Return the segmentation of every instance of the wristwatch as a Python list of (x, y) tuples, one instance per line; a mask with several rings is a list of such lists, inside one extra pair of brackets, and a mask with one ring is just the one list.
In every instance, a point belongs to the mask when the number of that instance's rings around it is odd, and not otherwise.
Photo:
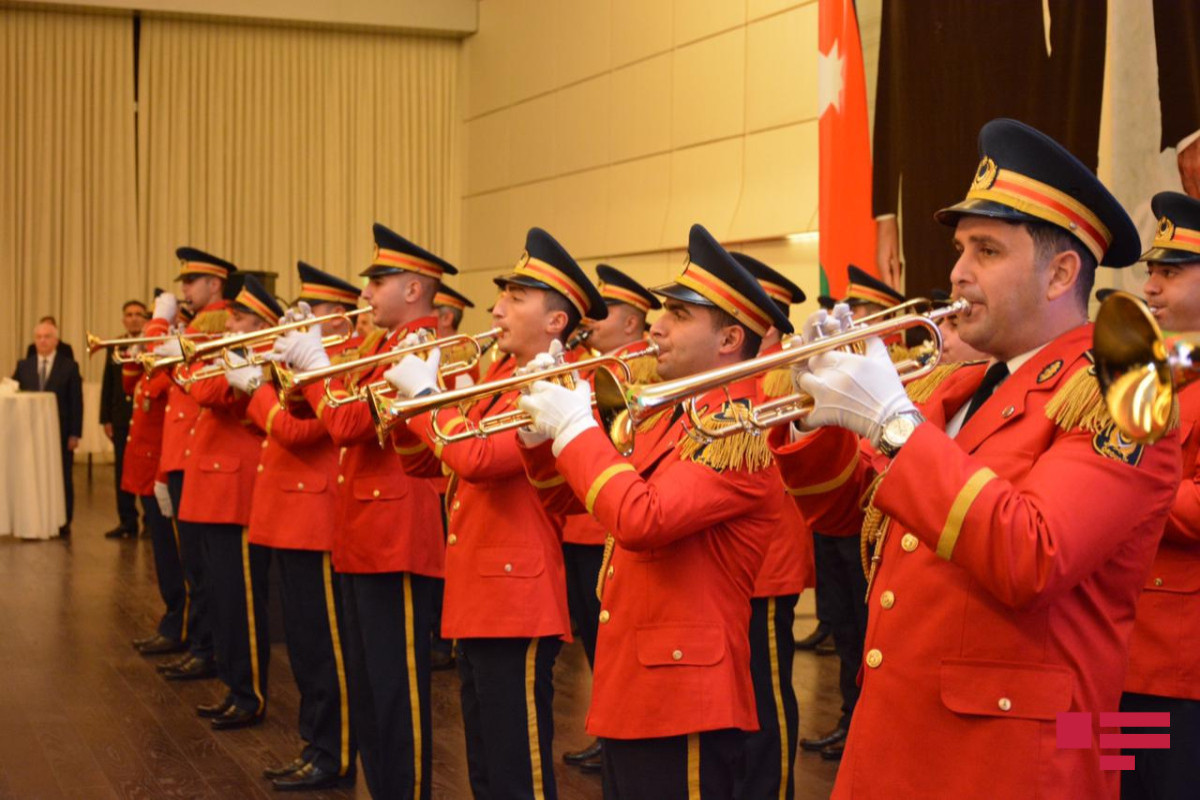
[(890, 458), (894, 457), (916, 429), (925, 419), (916, 409), (900, 412), (892, 416), (883, 423), (882, 431), (877, 451)]

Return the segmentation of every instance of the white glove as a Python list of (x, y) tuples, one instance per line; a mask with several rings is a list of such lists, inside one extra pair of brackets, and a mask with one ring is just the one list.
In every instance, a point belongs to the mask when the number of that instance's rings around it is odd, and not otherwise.
[(877, 448), (882, 431), (883, 423), (899, 412), (916, 410), (902, 384), (885, 346), (879, 338), (873, 337), (866, 342), (866, 355), (833, 351), (811, 358), (809, 373), (800, 376), (799, 388), (814, 398), (814, 410), (800, 423), (807, 430), (823, 426), (840, 426), (869, 439)]
[(526, 427), (522, 427), (517, 429), (518, 438), (523, 446), (527, 448), (534, 448), (549, 440), (549, 437), (539, 431)]
[(592, 413), (592, 393), (590, 383), (580, 382), (572, 389), (547, 381), (535, 381), (532, 386), (530, 393), (519, 398), (518, 406), (531, 417), (531, 429), (554, 440), (552, 450), (556, 458), (572, 440), (585, 431), (598, 425)]
[(404, 398), (411, 398), (428, 391), (439, 392), (438, 373), (440, 362), (440, 349), (435, 347), (429, 350), (427, 360), (413, 354), (405, 355), (402, 360), (383, 374), (386, 381), (394, 387), (399, 395)]
[[(831, 312), (821, 309), (809, 315), (803, 324), (801, 330), (802, 343), (806, 345), (849, 330), (853, 325), (852, 313), (847, 303), (838, 303)], [(806, 360), (795, 363), (791, 369), (792, 385), (799, 391), (803, 391), (801, 384), (801, 377), (810, 372), (810, 362)]]
[[(153, 349), (153, 353), (157, 356), (166, 357), (178, 357), (182, 355), (182, 351), (179, 339), (173, 336), (167, 339)], [(162, 297), (167, 295), (159, 295)]]
[(322, 336), (318, 326), (311, 326), (305, 330), (293, 330), (276, 339), (272, 351), (276, 356), (270, 360), (284, 360), (295, 370), (306, 371), (329, 366), (330, 361), (322, 342)]
[(154, 484), (154, 495), (161, 514), (165, 517), (169, 518), (174, 516), (174, 511), (169, 492), (168, 487), (166, 483), (156, 481)]
[(174, 323), (178, 312), (178, 300), (174, 294), (167, 292), (163, 292), (156, 297), (154, 301), (153, 317), (157, 319), (163, 319), (169, 324)]
[(562, 343), (556, 339), (551, 342), (547, 352), (540, 353), (523, 366), (514, 370), (514, 376), (522, 376), (545, 371), (561, 364), (564, 350)]
[(298, 301), (296, 305), (288, 308), (280, 322), (282, 324), (297, 322), (314, 317), (310, 304), (304, 301)]
[(263, 369), (261, 365), (246, 365), (226, 370), (225, 377), (229, 385), (245, 394), (253, 394), (262, 383)]

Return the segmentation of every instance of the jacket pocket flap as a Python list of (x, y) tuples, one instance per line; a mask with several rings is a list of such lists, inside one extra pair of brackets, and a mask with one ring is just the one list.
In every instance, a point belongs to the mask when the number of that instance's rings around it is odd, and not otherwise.
[(660, 625), (639, 627), (636, 631), (636, 645), (638, 660), (643, 666), (709, 666), (719, 663), (725, 656), (725, 640), (723, 631), (719, 626), (698, 624), (694, 625)]
[(534, 577), (542, 574), (544, 570), (544, 556), (541, 548), (511, 545), (480, 547), (477, 552), (477, 567), (479, 575), (490, 577)]
[(1152, 591), (1183, 594), (1194, 594), (1200, 592), (1200, 559), (1182, 561), (1176, 560), (1155, 563), (1148, 577), (1144, 588), (1148, 591)]
[(407, 494), (407, 487), (405, 483), (388, 476), (365, 476), (355, 480), (353, 486), (353, 494), (355, 499), (364, 501), (377, 500), (393, 500), (401, 498)]
[(279, 489), (285, 492), (320, 493), (326, 489), (327, 481), (326, 475), (278, 475), (276, 483)]
[(223, 473), (234, 473), (239, 471), (240, 467), (240, 459), (232, 456), (200, 455), (197, 461), (199, 468), (202, 472)]
[(1065, 668), (1034, 664), (964, 660), (943, 660), (941, 667), (941, 700), (948, 709), (963, 714), (1045, 720), (1055, 720), (1057, 714), (1070, 709), (1073, 684), (1071, 673)]

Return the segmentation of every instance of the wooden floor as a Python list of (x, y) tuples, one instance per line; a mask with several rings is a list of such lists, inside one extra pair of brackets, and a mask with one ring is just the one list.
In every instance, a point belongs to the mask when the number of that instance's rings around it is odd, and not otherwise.
[[(77, 509), (72, 539), (30, 543), (0, 536), (0, 798), (261, 798), (274, 794), (259, 773), (264, 766), (290, 760), (300, 750), (296, 730), (298, 697), (282, 644), (273, 646), (270, 670), (271, 703), (266, 723), (248, 730), (216, 732), (194, 715), (194, 705), (218, 699), (216, 682), (167, 683), (156, 674), (153, 661), (135, 653), (128, 641), (152, 631), (160, 609), (149, 541), (106, 541), (101, 534), (115, 524), (111, 467), (96, 467), (90, 486), (85, 465), (76, 466)], [(434, 798), (469, 798), (455, 672), (434, 673)], [(583, 728), (590, 679), (580, 645), (565, 646), (556, 666), (555, 754), (587, 744)], [(836, 658), (797, 653), (794, 681), (800, 701), (802, 736), (827, 731), (837, 720)], [(797, 798), (828, 797), (837, 767), (809, 752), (798, 755)], [(561, 764), (555, 765), (560, 797), (569, 800), (600, 798), (600, 781)], [(308, 793), (309, 797), (368, 798), (363, 779), (354, 790)], [(811, 603), (805, 599), (796, 626), (799, 635), (812, 629)]]

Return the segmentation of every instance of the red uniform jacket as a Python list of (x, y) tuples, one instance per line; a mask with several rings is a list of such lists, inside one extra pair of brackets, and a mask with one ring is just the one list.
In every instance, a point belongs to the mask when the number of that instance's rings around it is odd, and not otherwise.
[[(827, 428), (775, 452), (782, 471), (810, 523), (821, 531), (848, 532), (863, 523), (860, 497), (883, 469), (873, 505), (891, 518), (870, 589), (862, 687), (834, 792), (836, 798), (957, 797), (1117, 797), (1119, 773), (1099, 769), (1100, 749), (1058, 749), (1055, 716), (1062, 712), (1110, 712), (1118, 709), (1136, 603), (1178, 483), (1179, 440), (1174, 435), (1153, 446), (1139, 447), (1121, 438), (1103, 413), (1095, 380), (1088, 373), (1092, 325), (1082, 325), (1047, 344), (1005, 381), (953, 439), (944, 434), (945, 423), (968, 401), (982, 379), (985, 365), (963, 366), (943, 381), (921, 407), (926, 418), (890, 465), (846, 430)], [(897, 724), (920, 734), (910, 742), (896, 735)], [(1079, 426), (1095, 413), (1094, 433)], [(941, 754), (931, 766), (925, 754)]]
[[(199, 405), (187, 392), (170, 380), (169, 371), (161, 370), (155, 374), (154, 379), (166, 382), (167, 394), (159, 469), (162, 473), (184, 470), (191, 439), (189, 433), (192, 429), (199, 414)], [(202, 308), (185, 330), (189, 333), (209, 332), (215, 336), (223, 333), (228, 301), (219, 300)], [(155, 318), (145, 325), (142, 336), (151, 337), (165, 335), (170, 327), (165, 319)]]
[[(558, 637), (571, 640), (560, 532), (561, 518), (549, 515), (527, 480), (515, 430), (443, 446), (432, 436), (432, 413), (410, 419), (408, 428), (424, 445), (406, 450), (405, 468), (415, 475), (437, 475), (441, 461), (456, 475), (447, 499), (446, 579), (441, 631), (444, 638)], [(517, 391), (476, 403), (467, 413), (471, 420), (516, 409)], [(447, 433), (461, 431), (466, 423), (456, 410), (438, 413), (438, 426)], [(490, 377), (494, 379), (507, 368), (501, 367)]]
[(166, 375), (148, 376), (137, 364), (125, 364), (122, 369), (122, 377), (125, 391), (133, 396), (133, 409), (124, 456), (122, 471), (121, 489), (141, 496), (153, 496), (156, 477), (159, 473), (159, 465), (163, 434), (166, 397), (171, 382)]
[[(339, 487), (339, 510), (331, 556), (335, 570), (345, 573), (407, 572), (439, 578), (443, 572), (444, 547), (438, 496), (430, 482), (406, 476), (396, 450), (380, 448), (369, 408), (365, 402), (356, 402), (328, 408), (323, 383), (319, 382), (305, 388), (303, 393), (335, 445), (342, 449), (336, 481)], [(433, 330), (437, 322), (431, 317), (419, 319), (364, 347), (363, 356), (388, 349), (405, 336), (422, 328)], [(382, 365), (366, 375), (356, 376), (361, 384), (380, 380), (390, 365)], [(331, 382), (334, 395), (347, 396), (347, 380), (339, 378)]]
[[(750, 598), (769, 538), (781, 522), (780, 477), (761, 440), (744, 434), (689, 454), (684, 424), (668, 412), (639, 428), (631, 461), (618, 456), (602, 429), (588, 430), (567, 445), (555, 462), (547, 445), (525, 450), (530, 480), (540, 487), (544, 503), (557, 508), (553, 475), (557, 469), (572, 492), (615, 538), (615, 546), (603, 577), (602, 605), (587, 730), (593, 735), (623, 739), (671, 736), (727, 728), (758, 730), (749, 651)], [(756, 464), (734, 464), (719, 470), (702, 461), (731, 445), (754, 447), (757, 442), (764, 460)], [(702, 413), (721, 409), (725, 394), (715, 392), (699, 402)], [(754, 397), (753, 381), (730, 386), (734, 400)]]
[(1167, 697), (1200, 700), (1200, 487), (1197, 466), (1200, 461), (1200, 387), (1185, 388), (1180, 395), (1183, 479), (1176, 494), (1159, 548), (1138, 604), (1136, 620), (1130, 652), (1130, 664), (1125, 686), (1126, 691)]
[(263, 436), (246, 417), (249, 397), (230, 387), (224, 376), (193, 382), (187, 392), (202, 407), (193, 427), (188, 433), (189, 443), (185, 451), (185, 476), (183, 494), (178, 515), (181, 520), (200, 523), (248, 525)]

